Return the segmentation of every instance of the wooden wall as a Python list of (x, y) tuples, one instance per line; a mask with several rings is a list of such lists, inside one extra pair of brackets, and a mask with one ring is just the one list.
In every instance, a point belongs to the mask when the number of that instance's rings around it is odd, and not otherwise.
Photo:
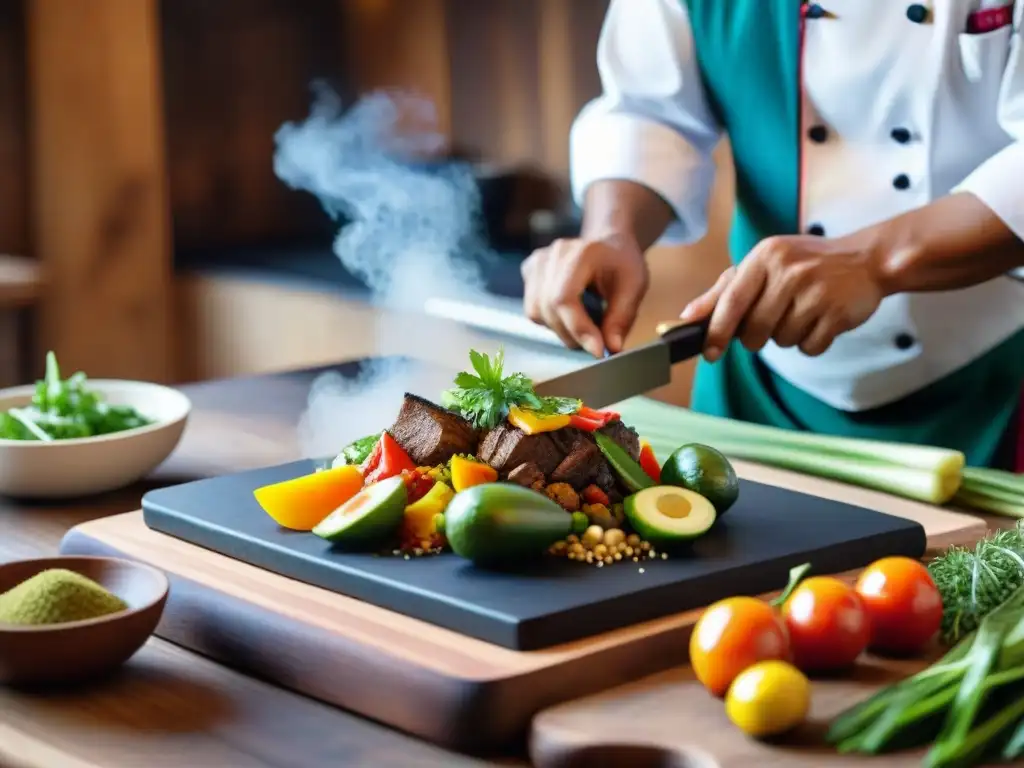
[[(273, 134), (284, 121), (301, 119), (308, 113), (311, 80), (324, 78), (346, 93), (380, 87), (412, 87), (433, 97), (455, 148), (498, 163), (533, 165), (564, 179), (567, 168), (567, 131), (574, 114), (598, 89), (593, 49), (607, 0), (223, 0), (163, 0), (160, 16), (168, 172), (175, 240), (178, 247), (245, 245), (317, 235), (324, 229), (323, 215), (313, 201), (282, 186), (272, 174)], [(26, 110), (24, 9), (21, 0), (0, 1), (0, 251), (31, 252), (28, 218), (28, 136)]]
[(378, 88), (413, 88), (433, 98), (454, 151), (504, 165), (527, 165), (564, 183), (568, 166), (568, 129), (577, 111), (598, 89), (593, 49), (608, 0), (88, 0), (0, 0), (0, 250), (38, 256), (55, 278), (41, 310), (42, 346), (59, 346), (72, 364), (98, 375), (174, 379), (173, 366), (163, 332), (175, 329), (169, 278), (171, 242), (179, 249), (271, 244), (325, 236), (331, 226), (312, 197), (288, 189), (272, 174), (273, 134), (287, 120), (301, 120), (309, 113), (311, 80), (325, 79), (347, 95)]
[(22, 3), (9, 0), (1, 0), (0, 5), (0, 253), (26, 253), (29, 249), (28, 190), (28, 149), (25, 62), (24, 9)]

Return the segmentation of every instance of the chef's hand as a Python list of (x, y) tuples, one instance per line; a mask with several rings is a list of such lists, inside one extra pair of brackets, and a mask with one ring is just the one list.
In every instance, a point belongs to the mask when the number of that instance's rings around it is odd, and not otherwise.
[(686, 307), (681, 316), (685, 322), (711, 317), (704, 355), (710, 362), (718, 359), (732, 338), (739, 338), (746, 348), (757, 352), (770, 340), (782, 347), (799, 347), (806, 355), (817, 356), (825, 352), (837, 336), (865, 323), (877, 309), (884, 295), (874, 257), (850, 239), (829, 239), (813, 236), (778, 236), (764, 239), (740, 263), (724, 272), (713, 287)]
[[(582, 348), (596, 357), (603, 357), (606, 348), (613, 353), (621, 351), (627, 333), (635, 321), (638, 307), (648, 287), (649, 273), (642, 251), (634, 239), (618, 235), (600, 239), (558, 239), (548, 246), (535, 251), (521, 266), (525, 285), (524, 310), (529, 319), (552, 329), (569, 348)], [(596, 327), (582, 304), (581, 295), (591, 285), (605, 300), (607, 304), (601, 328)]]

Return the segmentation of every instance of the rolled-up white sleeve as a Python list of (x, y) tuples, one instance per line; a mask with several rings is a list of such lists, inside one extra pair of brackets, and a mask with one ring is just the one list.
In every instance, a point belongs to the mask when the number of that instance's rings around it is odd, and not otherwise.
[(952, 191), (970, 192), (986, 204), (1018, 238), (1024, 240), (1024, 171), (1024, 53), (1021, 49), (1024, 41), (1021, 25), (1024, 2), (1017, 2), (1015, 28), (1010, 41), (1009, 57), (1000, 86), (998, 105), (998, 117), (1000, 125), (1014, 140), (979, 166)]
[(698, 67), (694, 41), (685, 3), (678, 0), (612, 0), (601, 33), (596, 56), (604, 94), (584, 107), (574, 123), (570, 138), (571, 178), (574, 198), (581, 205), (588, 186), (596, 181), (617, 179), (633, 181), (654, 191), (674, 209), (677, 218), (665, 233), (666, 242), (694, 242), (706, 234), (708, 200), (716, 171), (711, 154), (722, 133), (708, 105)]

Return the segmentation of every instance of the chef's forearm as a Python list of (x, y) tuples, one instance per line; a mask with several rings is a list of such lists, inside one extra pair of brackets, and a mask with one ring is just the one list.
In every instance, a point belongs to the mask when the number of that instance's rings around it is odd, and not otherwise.
[(860, 240), (871, 257), (884, 292), (888, 295), (907, 292), (923, 292), (961, 289), (987, 281), (1024, 264), (1024, 244), (987, 205), (970, 193), (959, 193), (943, 197), (928, 205), (886, 221), (851, 236)]
[(658, 240), (675, 217), (673, 210), (665, 200), (649, 188), (635, 182), (624, 180), (601, 180), (593, 183), (588, 187), (585, 197), (582, 236), (589, 239), (608, 239), (625, 238), (635, 241), (641, 251), (645, 251)]

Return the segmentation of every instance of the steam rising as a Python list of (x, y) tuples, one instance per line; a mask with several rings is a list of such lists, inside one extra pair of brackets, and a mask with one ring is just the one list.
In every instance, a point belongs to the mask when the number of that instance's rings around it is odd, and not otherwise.
[[(432, 297), (466, 299), (483, 291), (478, 265), (489, 254), (479, 226), (480, 195), (470, 167), (453, 163), (430, 163), (444, 146), (431, 102), (414, 96), (378, 92), (367, 96), (345, 111), (335, 93), (318, 84), (312, 113), (303, 124), (286, 123), (277, 133), (274, 166), (277, 176), (290, 187), (312, 193), (341, 227), (333, 247), (342, 264), (369, 287), (376, 310), (374, 355), (409, 355), (428, 362), (437, 350), (459, 350), (462, 357), (479, 340), (455, 326), (436, 328), (422, 317), (423, 304)], [(392, 422), (406, 390), (434, 399), (451, 382), (451, 372), (431, 373), (407, 362), (381, 359), (366, 367), (356, 380), (347, 380), (337, 374), (322, 375), (311, 388), (308, 408), (299, 427), (302, 452), (311, 459), (331, 456), (352, 439), (379, 431)], [(351, 329), (337, 328), (339, 339)]]

